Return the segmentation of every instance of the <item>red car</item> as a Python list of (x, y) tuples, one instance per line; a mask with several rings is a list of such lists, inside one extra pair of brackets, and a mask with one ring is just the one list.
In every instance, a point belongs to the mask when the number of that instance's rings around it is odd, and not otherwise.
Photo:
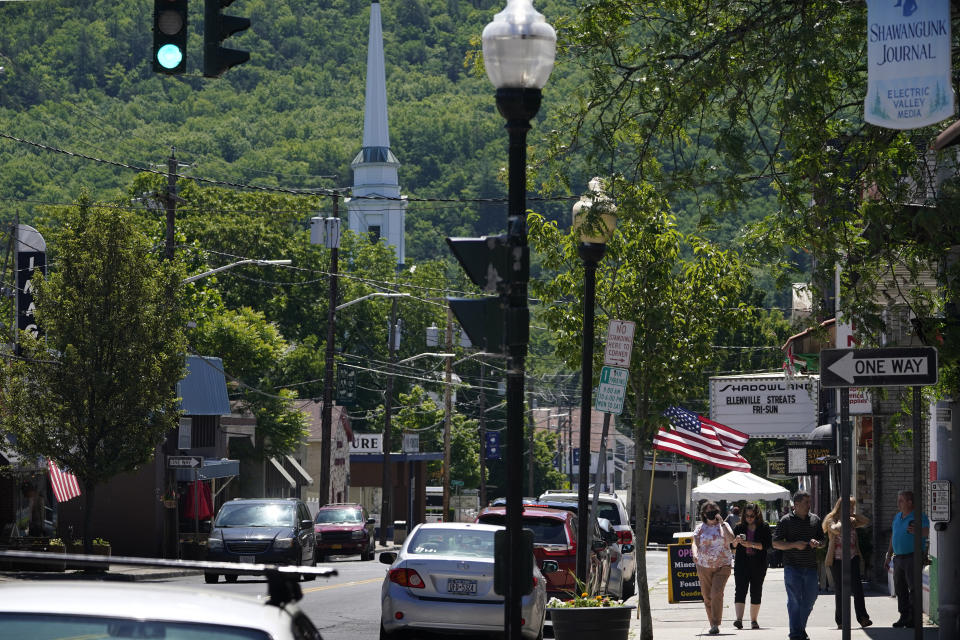
[(363, 505), (355, 503), (336, 503), (324, 505), (320, 508), (314, 520), (314, 527), (316, 534), (316, 557), (318, 561), (323, 561), (327, 555), (352, 554), (360, 554), (360, 559), (364, 561), (373, 560), (375, 553), (374, 524), (376, 519), (368, 517)]
[[(545, 560), (557, 561), (559, 571), (545, 573), (547, 596), (556, 596), (562, 599), (569, 598), (576, 589), (575, 579), (577, 546), (577, 515), (567, 510), (550, 508), (536, 505), (523, 505), (523, 527), (532, 530), (534, 535), (534, 555), (540, 567)], [(608, 582), (611, 563), (610, 554), (598, 528), (593, 537), (594, 541), (588, 569), (588, 592), (596, 594), (603, 593)], [(506, 526), (506, 507), (486, 507), (477, 515), (476, 522)]]

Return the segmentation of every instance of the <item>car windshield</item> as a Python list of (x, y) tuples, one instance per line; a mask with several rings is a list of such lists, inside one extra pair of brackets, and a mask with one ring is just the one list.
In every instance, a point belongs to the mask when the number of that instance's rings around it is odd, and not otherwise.
[(61, 615), (42, 613), (0, 613), (0, 626), (3, 630), (3, 637), (18, 638), (30, 638), (36, 640), (51, 640), (63, 638), (131, 638), (177, 640), (269, 640), (270, 635), (263, 631), (240, 627), (198, 623), (139, 620), (94, 616)]
[(285, 504), (262, 503), (256, 504), (233, 504), (227, 503), (221, 509), (215, 521), (215, 526), (220, 527), (281, 527), (294, 525), (295, 506), (293, 503)]
[(430, 528), (418, 530), (407, 547), (407, 554), (426, 555), (447, 554), (461, 556), (467, 556), (493, 559), (495, 531), (491, 530)]
[(341, 509), (322, 509), (317, 513), (315, 523), (358, 523), (362, 522), (362, 515), (360, 509), (352, 508), (345, 508)]

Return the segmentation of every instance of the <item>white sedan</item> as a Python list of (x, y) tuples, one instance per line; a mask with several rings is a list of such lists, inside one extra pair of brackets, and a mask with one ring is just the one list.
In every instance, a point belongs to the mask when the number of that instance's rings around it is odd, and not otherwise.
[(73, 581), (17, 582), (0, 585), (0, 638), (24, 640), (47, 640), (63, 638), (163, 638), (167, 640), (280, 640), (309, 639), (320, 640), (321, 636), (309, 619), (292, 602), (277, 607), (261, 599), (203, 590), (152, 584)]
[[(504, 597), (494, 593), (494, 538), (501, 526), (469, 523), (425, 523), (417, 526), (406, 539), (399, 553), (384, 552), (380, 556), (380, 562), (391, 565), (384, 580), (381, 593), (381, 640), (389, 640), (393, 634), (404, 631), (499, 633), (504, 629)], [(546, 601), (546, 587), (543, 575), (533, 561), (534, 590), (522, 599), (522, 636), (531, 639), (542, 638)]]

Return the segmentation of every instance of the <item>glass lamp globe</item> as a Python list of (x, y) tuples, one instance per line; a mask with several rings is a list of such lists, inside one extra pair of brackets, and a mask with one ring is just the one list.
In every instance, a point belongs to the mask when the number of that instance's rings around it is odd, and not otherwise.
[(573, 206), (573, 229), (578, 231), (582, 243), (599, 244), (607, 244), (615, 229), (617, 218), (616, 213), (617, 207), (609, 197), (604, 193), (602, 180), (594, 177), (588, 184), (590, 194), (582, 196)]
[(545, 21), (544, 16), (535, 10), (531, 0), (508, 0), (507, 5), (482, 31), (482, 46), (484, 62), (489, 80), (497, 88), (543, 89), (553, 69), (556, 47), (556, 35), (552, 26)]

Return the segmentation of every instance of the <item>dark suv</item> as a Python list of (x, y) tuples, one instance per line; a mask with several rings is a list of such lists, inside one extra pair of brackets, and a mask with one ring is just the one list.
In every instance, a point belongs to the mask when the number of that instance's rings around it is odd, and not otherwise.
[(314, 520), (314, 525), (317, 536), (317, 555), (321, 562), (327, 555), (338, 554), (359, 554), (362, 561), (373, 560), (375, 553), (374, 527), (375, 519), (370, 518), (362, 505), (355, 503), (336, 503), (325, 505), (319, 509)]
[[(235, 499), (223, 504), (214, 521), (207, 543), (207, 559), (211, 561), (249, 563), (263, 563), (297, 565), (315, 565), (316, 536), (309, 509), (302, 500), (292, 499)], [(206, 583), (217, 583), (219, 575), (215, 573), (205, 573)], [(238, 574), (231, 573), (224, 576), (228, 582), (236, 582)]]

